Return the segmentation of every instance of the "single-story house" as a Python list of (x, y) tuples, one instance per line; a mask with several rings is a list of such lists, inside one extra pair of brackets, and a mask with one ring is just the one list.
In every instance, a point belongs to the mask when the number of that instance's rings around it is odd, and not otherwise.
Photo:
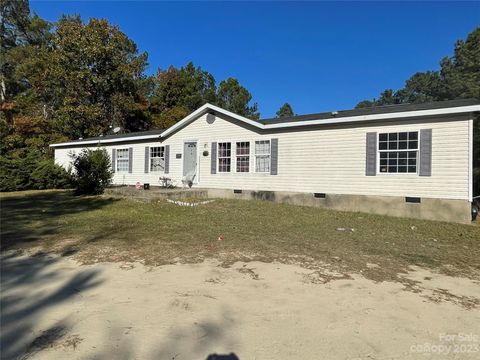
[(473, 119), (480, 110), (480, 101), (472, 99), (415, 104), (394, 105), (270, 119), (252, 120), (210, 104), (204, 105), (168, 129), (94, 137), (53, 144), (56, 163), (68, 168), (72, 155), (84, 148), (104, 147), (111, 155), (114, 185), (134, 185), (139, 182), (160, 185), (159, 178), (166, 177), (179, 184), (186, 179), (191, 180), (193, 187), (208, 189), (210, 197), (258, 198), (290, 203), (326, 207), (340, 210), (355, 211), (467, 223), (471, 221), (473, 135)]

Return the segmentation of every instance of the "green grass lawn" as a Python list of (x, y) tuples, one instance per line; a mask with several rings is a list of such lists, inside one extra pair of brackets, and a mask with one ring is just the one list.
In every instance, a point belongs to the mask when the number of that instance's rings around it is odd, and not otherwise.
[[(480, 226), (416, 220), (328, 210), (258, 201), (218, 200), (212, 203), (195, 207), (181, 207), (164, 201), (145, 203), (106, 197), (75, 197), (68, 191), (32, 191), (1, 194), (1, 250), (24, 249), (71, 254), (81, 261), (88, 263), (99, 261), (143, 261), (147, 264), (162, 264), (178, 262), (197, 262), (207, 258), (219, 258), (225, 265), (240, 260), (299, 262), (311, 268), (324, 264), (342, 273), (361, 272), (367, 277), (377, 280), (394, 279), (410, 265), (419, 265), (445, 272), (477, 278), (480, 271)], [(376, 264), (380, 267), (367, 266), (367, 262)], [(224, 235), (224, 241), (217, 240), (220, 234)], [(338, 232), (339, 227), (348, 229)]]

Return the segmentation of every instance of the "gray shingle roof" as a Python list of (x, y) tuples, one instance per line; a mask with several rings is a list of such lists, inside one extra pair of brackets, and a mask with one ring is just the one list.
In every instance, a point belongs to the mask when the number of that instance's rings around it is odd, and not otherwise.
[(138, 132), (134, 132), (118, 134), (112, 134), (101, 136), (91, 137), (85, 138), (69, 141), (70, 142), (78, 142), (89, 141), (98, 140), (115, 139), (119, 139), (139, 136), (150, 135), (159, 135), (166, 129), (159, 129), (155, 130), (146, 131)]
[(460, 99), (458, 100), (453, 100), (424, 103), (414, 104), (409, 103), (407, 104), (400, 104), (357, 109), (345, 110), (336, 110), (337, 114), (333, 116), (332, 112), (326, 112), (295, 116), (289, 117), (261, 119), (257, 121), (263, 124), (271, 124), (293, 122), (311, 120), (317, 120), (366, 115), (414, 111), (436, 109), (454, 107), (474, 105), (480, 104), (480, 99)]
[[(292, 123), (309, 120), (318, 120), (356, 116), (412, 111), (426, 110), (473, 105), (480, 105), (480, 99), (461, 99), (459, 100), (454, 100), (433, 102), (417, 104), (405, 104), (381, 106), (366, 108), (346, 110), (339, 110), (335, 116), (332, 112), (326, 112), (278, 118), (268, 118), (257, 120), (256, 121), (262, 124)], [(112, 139), (118, 139), (149, 135), (160, 135), (165, 129), (119, 134), (113, 134), (74, 140), (69, 142), (77, 142)]]

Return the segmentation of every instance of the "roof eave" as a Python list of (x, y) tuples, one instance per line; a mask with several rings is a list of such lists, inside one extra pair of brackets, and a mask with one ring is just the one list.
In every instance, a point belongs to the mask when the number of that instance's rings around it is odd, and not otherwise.
[(469, 105), (471, 106), (466, 106), (443, 108), (438, 109), (420, 110), (409, 111), (393, 113), (374, 114), (357, 116), (343, 117), (328, 119), (309, 120), (270, 124), (265, 124), (264, 127), (266, 130), (292, 127), (307, 126), (322, 125), (357, 122), (370, 121), (375, 121), (393, 119), (410, 118), (417, 117), (466, 113), (471, 113), (480, 111), (480, 105)]
[(77, 146), (95, 144), (113, 143), (164, 138), (177, 131), (191, 122), (200, 116), (210, 111), (222, 114), (262, 130), (279, 129), (284, 128), (335, 124), (386, 120), (441, 115), (480, 112), (480, 105), (474, 105), (422, 110), (416, 110), (392, 113), (375, 114), (334, 118), (330, 119), (319, 119), (270, 124), (266, 124), (252, 120), (214, 105), (207, 103), (184, 118), (160, 134), (150, 135), (134, 136), (121, 138), (99, 139), (51, 144), (50, 147)]
[(100, 139), (80, 141), (74, 141), (61, 143), (51, 144), (48, 146), (55, 148), (55, 147), (72, 146), (90, 145), (94, 144), (113, 143), (124, 142), (128, 141), (156, 139), (160, 138), (160, 134), (153, 135), (149, 135), (135, 136), (119, 138), (112, 138)]

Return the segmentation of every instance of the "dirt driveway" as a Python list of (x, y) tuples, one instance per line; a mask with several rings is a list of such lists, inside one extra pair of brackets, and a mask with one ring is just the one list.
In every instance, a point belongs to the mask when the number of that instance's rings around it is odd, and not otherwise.
[(196, 264), (183, 264), (149, 267), (136, 263), (109, 263), (81, 266), (69, 258), (47, 255), (28, 257), (9, 252), (2, 255), (2, 359), (22, 358), (47, 359), (215, 359), (214, 355), (225, 355), (219, 359), (442, 359), (480, 358), (480, 314), (478, 307), (480, 288), (478, 281), (440, 275), (417, 269), (408, 274), (415, 286), (408, 291), (398, 282), (375, 283), (360, 276), (336, 279), (337, 274), (314, 272), (296, 265), (257, 262), (241, 263), (225, 268), (212, 261)]

